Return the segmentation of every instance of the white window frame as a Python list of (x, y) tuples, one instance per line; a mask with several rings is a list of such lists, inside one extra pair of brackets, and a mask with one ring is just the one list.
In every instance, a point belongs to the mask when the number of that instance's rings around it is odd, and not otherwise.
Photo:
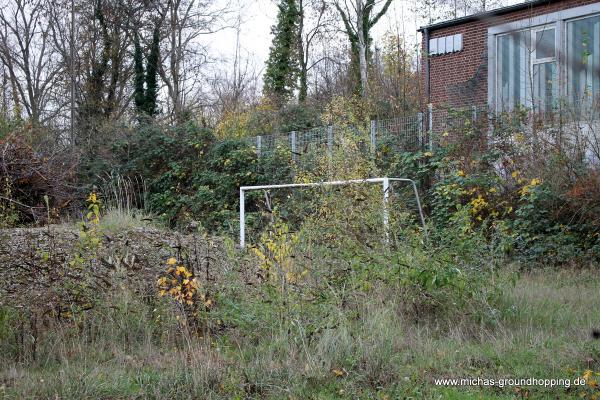
[[(552, 23), (546, 25), (538, 26), (530, 29), (530, 35), (531, 45), (533, 50), (530, 53), (529, 78), (530, 92), (531, 96), (527, 98), (527, 106), (533, 108), (534, 104), (531, 103), (535, 94), (535, 79), (536, 79), (534, 70), (536, 65), (538, 65), (555, 62), (556, 63), (557, 73), (557, 84), (560, 91), (559, 78), (560, 74), (559, 70), (561, 68), (558, 61), (558, 55), (561, 50), (561, 44), (558, 39), (558, 23)], [(549, 30), (554, 30), (554, 56), (537, 59), (537, 52), (538, 46), (536, 34), (539, 32), (543, 32)], [(559, 98), (561, 97), (557, 90), (557, 94)]]
[[(497, 39), (499, 36), (513, 32), (527, 30), (531, 31), (546, 26), (555, 24), (555, 40), (557, 44), (555, 58), (557, 65), (558, 85), (557, 98), (568, 98), (567, 87), (566, 55), (567, 49), (566, 35), (567, 23), (572, 20), (589, 17), (600, 14), (600, 2), (588, 5), (570, 8), (563, 10), (534, 17), (499, 25), (488, 28), (487, 33), (488, 59), (488, 104), (491, 109), (498, 111), (502, 111), (502, 105), (496, 100), (500, 98), (498, 90)], [(530, 95), (533, 88), (529, 87), (527, 89), (528, 97), (526, 106), (531, 106), (531, 100)], [(534, 63), (530, 61), (530, 69)]]
[[(527, 73), (524, 84), (525, 93), (518, 102), (522, 105), (529, 108), (533, 107), (534, 81), (535, 77), (534, 70), (536, 65), (554, 62), (557, 67), (557, 80), (556, 84), (558, 85), (559, 70), (558, 55), (560, 51), (560, 43), (558, 39), (558, 28), (557, 23), (549, 23), (529, 28), (512, 31), (495, 35), (493, 39), (496, 43), (496, 47), (502, 37), (513, 35), (518, 32), (523, 33), (528, 36), (529, 46), (525, 51), (526, 69)], [(554, 30), (554, 56), (537, 59), (537, 41), (536, 34), (539, 32), (549, 31), (547, 30)], [(494, 66), (496, 79), (496, 83), (495, 90), (498, 96), (493, 97), (500, 100), (501, 87), (501, 82), (497, 79), (499, 75), (498, 73), (501, 69), (500, 58), (496, 56), (496, 62)], [(497, 111), (501, 111), (503, 107), (501, 103), (498, 103)]]
[[(556, 61), (559, 50), (559, 43), (557, 40), (557, 26), (554, 22), (553, 24), (549, 24), (535, 27), (530, 30), (531, 38), (531, 43), (533, 48), (532, 55), (532, 64), (539, 64), (548, 62), (552, 62)], [(539, 32), (543, 32), (548, 30), (555, 30), (555, 41), (554, 45), (555, 49), (555, 53), (553, 57), (540, 58), (539, 60), (537, 57), (537, 41), (536, 34)]]
[(463, 33), (429, 39), (429, 55), (431, 56), (449, 54), (459, 52), (463, 50)]

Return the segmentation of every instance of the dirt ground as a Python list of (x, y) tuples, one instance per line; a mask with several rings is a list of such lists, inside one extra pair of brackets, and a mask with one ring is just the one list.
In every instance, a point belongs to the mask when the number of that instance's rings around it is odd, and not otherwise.
[(217, 256), (224, 251), (222, 243), (214, 239), (196, 234), (187, 234), (150, 227), (138, 227), (115, 232), (100, 230), (95, 235), (99, 240), (98, 246), (91, 245), (79, 229), (72, 225), (54, 225), (41, 228), (24, 228), (0, 230), (0, 279), (3, 283), (0, 287), (0, 306), (11, 306), (43, 314), (60, 311), (55, 308), (75, 303), (85, 306), (83, 290), (99, 291), (108, 290), (114, 284), (134, 284), (138, 287), (153, 287), (158, 274), (165, 269), (167, 258), (175, 257), (209, 279), (213, 279), (215, 274), (221, 274), (227, 267), (225, 257)]

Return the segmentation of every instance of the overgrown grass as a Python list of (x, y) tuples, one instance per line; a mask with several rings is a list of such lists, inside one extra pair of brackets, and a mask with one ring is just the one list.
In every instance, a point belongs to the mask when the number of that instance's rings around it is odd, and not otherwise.
[(136, 228), (141, 228), (153, 226), (161, 226), (160, 221), (159, 221), (151, 215), (138, 210), (124, 210), (117, 208), (109, 208), (104, 212), (100, 221), (100, 229), (110, 232), (116, 232)]
[[(93, 301), (74, 305), (72, 311), (42, 315), (30, 307), (0, 308), (0, 392), (5, 398), (62, 399), (106, 398), (123, 399), (169, 399), (190, 398), (215, 399), (389, 399), (404, 398), (423, 399), (593, 398), (599, 393), (596, 387), (531, 387), (437, 386), (437, 378), (503, 378), (572, 379), (600, 372), (600, 341), (592, 338), (600, 305), (600, 271), (589, 269), (534, 269), (512, 264), (505, 251), (488, 238), (500, 233), (485, 227), (474, 229), (469, 212), (456, 212), (444, 228), (433, 227), (427, 240), (419, 229), (403, 228), (388, 236), (378, 228), (380, 216), (375, 205), (350, 215), (353, 199), (344, 203), (333, 196), (316, 217), (306, 218), (296, 231), (280, 218), (262, 236), (251, 252), (234, 251), (231, 242), (224, 252), (183, 254), (182, 246), (157, 269), (156, 282), (124, 275), (109, 275), (103, 293), (92, 293)], [(110, 212), (99, 218), (94, 212), (82, 232), (81, 261), (72, 268), (89, 269), (86, 258), (95, 257), (100, 235), (146, 224), (140, 216)], [(221, 270), (209, 272), (208, 263), (216, 264), (214, 257), (220, 257)], [(72, 290), (87, 290), (89, 282), (82, 282)], [(77, 295), (61, 300), (77, 302)]]
[[(466, 320), (452, 325), (417, 319), (402, 312), (401, 299), (382, 286), (366, 293), (355, 293), (352, 304), (301, 305), (283, 328), (272, 304), (256, 297), (257, 289), (243, 290), (239, 282), (222, 289), (212, 320), (221, 322), (221, 328), (204, 337), (191, 336), (176, 318), (176, 311), (167, 299), (143, 298), (127, 288), (106, 296), (100, 307), (69, 321), (58, 322), (46, 327), (38, 339), (35, 359), (31, 351), (31, 338), (23, 338), (23, 348), (19, 349), (19, 314), (4, 310), (0, 330), (2, 337), (0, 385), (5, 398), (151, 398), (160, 399), (183, 398), (365, 398), (483, 398), (496, 399), (521, 397), (514, 387), (496, 388), (469, 387), (449, 388), (434, 386), (434, 379), (443, 377), (522, 378), (576, 378), (586, 369), (600, 371), (600, 342), (591, 338), (590, 333), (598, 322), (600, 275), (597, 271), (561, 271), (548, 270), (524, 275), (514, 287), (507, 287), (505, 292), (506, 312), (495, 327)], [(527, 387), (529, 398), (578, 398), (579, 392), (575, 389)], [(309, 315), (317, 312), (328, 319), (311, 333)]]

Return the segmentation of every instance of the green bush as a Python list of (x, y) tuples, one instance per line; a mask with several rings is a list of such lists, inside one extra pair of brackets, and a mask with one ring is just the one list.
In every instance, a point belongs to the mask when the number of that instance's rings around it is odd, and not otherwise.
[(242, 140), (238, 139), (216, 140), (209, 129), (198, 127), (193, 121), (184, 125), (172, 128), (164, 128), (156, 124), (140, 125), (135, 131), (131, 140), (119, 145), (123, 164), (120, 168), (122, 174), (132, 176), (141, 176), (147, 184), (147, 207), (170, 225), (181, 225), (196, 219), (205, 229), (214, 230), (232, 229), (230, 225), (237, 218), (240, 186), (277, 182), (288, 178), (290, 170), (287, 158), (278, 153), (258, 159), (255, 149)]
[[(569, 132), (561, 131), (555, 126), (530, 128), (526, 110), (518, 110), (514, 113), (498, 116), (491, 131), (488, 123), (474, 123), (463, 116), (462, 121), (442, 134), (436, 140), (438, 145), (426, 160), (413, 156), (394, 156), (398, 160), (387, 165), (402, 173), (418, 177), (430, 185), (424, 200), (429, 207), (429, 216), (438, 228), (446, 229), (457, 214), (464, 210), (470, 216), (472, 226), (484, 228), (488, 240), (495, 240), (501, 231), (502, 247), (518, 260), (530, 265), (561, 265), (567, 263), (598, 262), (597, 242), (600, 229), (598, 222), (600, 215), (600, 190), (595, 189), (600, 182), (597, 165), (574, 150), (570, 141), (563, 138), (568, 136)], [(461, 115), (449, 112), (454, 118)]]

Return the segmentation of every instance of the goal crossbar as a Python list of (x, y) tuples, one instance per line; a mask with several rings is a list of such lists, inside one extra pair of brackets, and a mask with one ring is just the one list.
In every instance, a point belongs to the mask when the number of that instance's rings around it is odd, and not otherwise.
[(425, 237), (427, 237), (427, 232), (422, 208), (416, 184), (412, 179), (404, 178), (398, 178), (383, 177), (379, 178), (375, 178), (347, 180), (320, 182), (283, 184), (248, 186), (241, 186), (239, 190), (240, 196), (240, 209), (239, 213), (240, 223), (239, 239), (241, 248), (245, 248), (245, 192), (256, 190), (281, 189), (286, 188), (299, 188), (329, 186), (338, 186), (351, 184), (372, 183), (381, 183), (383, 192), (383, 223), (385, 230), (387, 239), (389, 239), (389, 214), (388, 205), (389, 199), (390, 183), (395, 182), (406, 182), (411, 184), (414, 194), (419, 213), (420, 220)]

